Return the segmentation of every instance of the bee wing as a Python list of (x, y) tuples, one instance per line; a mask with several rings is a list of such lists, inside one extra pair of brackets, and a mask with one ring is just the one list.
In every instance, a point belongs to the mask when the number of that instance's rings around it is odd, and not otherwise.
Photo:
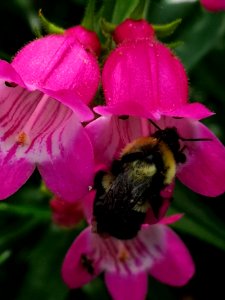
[(116, 177), (108, 191), (102, 196), (104, 198), (104, 202), (107, 203), (107, 206), (109, 210), (114, 209), (127, 209), (131, 209), (140, 201), (144, 200), (140, 191), (144, 190), (144, 186), (142, 190), (139, 186), (143, 184), (142, 183), (138, 184), (134, 184), (134, 182), (130, 179), (129, 172), (122, 172), (124, 173), (120, 174)]

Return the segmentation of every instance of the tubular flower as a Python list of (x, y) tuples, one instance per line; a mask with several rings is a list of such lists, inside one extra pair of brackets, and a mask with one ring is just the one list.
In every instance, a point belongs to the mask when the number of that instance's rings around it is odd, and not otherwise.
[(164, 45), (157, 40), (154, 36), (154, 31), (151, 25), (144, 20), (140, 20), (136, 21), (129, 19), (118, 26), (114, 33), (114, 40), (118, 44), (115, 50), (110, 53), (103, 67), (102, 82), (104, 92), (107, 106), (98, 106), (93, 110), (102, 115), (112, 114), (117, 115), (127, 115), (158, 119), (162, 116), (191, 117), (197, 119), (211, 115), (211, 113), (200, 103), (188, 103), (188, 81), (186, 73), (183, 66), (177, 57)]
[[(193, 275), (195, 270), (193, 261), (186, 247), (177, 235), (168, 227), (164, 224), (156, 224), (149, 226), (144, 226), (134, 239), (126, 241), (121, 241), (111, 237), (105, 239), (91, 232), (90, 227), (86, 228), (73, 243), (66, 256), (62, 268), (62, 275), (65, 282), (70, 288), (77, 288), (82, 286), (90, 281), (102, 272), (105, 272), (105, 283), (113, 299), (117, 300), (124, 299), (140, 300), (145, 298), (147, 291), (147, 278), (149, 274), (164, 283), (176, 286), (181, 286), (187, 283)], [(163, 221), (165, 223), (173, 221), (174, 217), (170, 217), (171, 219)]]
[[(208, 139), (197, 141), (179, 141), (184, 153), (186, 157), (186, 162), (182, 163), (176, 165), (176, 175), (180, 181), (195, 192), (208, 196), (214, 197), (225, 192), (225, 149), (223, 145), (209, 129), (198, 121), (190, 118), (184, 118), (180, 119), (168, 117), (162, 117), (157, 124), (161, 129), (175, 127), (180, 137), (188, 139)], [(119, 118), (115, 116), (102, 116), (96, 120), (92, 121), (86, 128), (93, 145), (95, 156), (96, 165), (104, 165), (106, 169), (110, 167), (114, 159), (118, 159), (122, 149), (129, 143), (140, 137), (146, 136), (150, 136), (157, 130), (148, 120), (135, 117)], [(173, 193), (173, 185), (171, 191), (167, 191), (166, 199)], [(166, 210), (165, 207), (163, 210), (165, 215)]]
[(200, 0), (200, 2), (205, 9), (212, 12), (216, 12), (225, 10), (225, 0)]
[(90, 33), (92, 38), (87, 39), (88, 33), (82, 35), (86, 30), (78, 26), (67, 31), (62, 35), (52, 35), (33, 41), (22, 49), (10, 64), (4, 61), (0, 61), (0, 143), (1, 188), (0, 199), (4, 199), (19, 189), (31, 175), (36, 164), (47, 186), (58, 196), (69, 201), (82, 197), (87, 191), (93, 177), (93, 153), (92, 146), (84, 128), (79, 122), (92, 118), (92, 113), (86, 104), (90, 102), (97, 89), (99, 80), (99, 69), (94, 53), (98, 48), (98, 39)]

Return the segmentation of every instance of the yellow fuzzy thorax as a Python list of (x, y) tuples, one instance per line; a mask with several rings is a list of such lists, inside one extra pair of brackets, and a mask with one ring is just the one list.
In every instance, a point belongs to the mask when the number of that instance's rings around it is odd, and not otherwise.
[(175, 177), (176, 173), (176, 162), (174, 156), (172, 152), (169, 148), (165, 143), (161, 141), (159, 144), (160, 153), (162, 154), (162, 158), (165, 166), (166, 171), (164, 175), (165, 175), (165, 177), (164, 184), (167, 185), (172, 183)]

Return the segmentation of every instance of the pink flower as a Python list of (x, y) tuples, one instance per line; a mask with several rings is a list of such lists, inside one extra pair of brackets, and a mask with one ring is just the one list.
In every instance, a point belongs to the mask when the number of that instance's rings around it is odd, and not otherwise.
[[(209, 141), (180, 141), (181, 146), (186, 157), (186, 162), (177, 165), (176, 174), (179, 180), (195, 192), (208, 196), (214, 197), (225, 192), (225, 149), (223, 145), (209, 129), (198, 121), (190, 118), (183, 118), (179, 119), (170, 117), (162, 117), (156, 124), (162, 129), (169, 127), (176, 127), (178, 132), (179, 136), (188, 139), (200, 138), (205, 139), (209, 139)], [(113, 160), (118, 158), (123, 148), (129, 143), (140, 137), (152, 135), (157, 129), (146, 119), (135, 117), (120, 118), (115, 116), (103, 116), (93, 121), (86, 127), (94, 149), (96, 165), (103, 166), (107, 169), (111, 166)], [(165, 206), (162, 212), (166, 212)], [(170, 193), (172, 197), (173, 188)]]
[(205, 9), (209, 11), (214, 12), (225, 10), (225, 0), (200, 0), (200, 2)]
[[(111, 237), (104, 239), (98, 235), (91, 232), (90, 227), (86, 228), (73, 243), (66, 256), (62, 268), (62, 275), (65, 282), (70, 288), (77, 288), (84, 285), (103, 272), (105, 273), (105, 282), (110, 293), (113, 299), (118, 300), (126, 299), (137, 300), (145, 299), (147, 292), (147, 278), (149, 274), (164, 283), (176, 286), (181, 286), (187, 283), (193, 275), (195, 270), (193, 261), (187, 249), (179, 237), (168, 227), (164, 224), (157, 224), (149, 226), (144, 226), (134, 239), (125, 241), (121, 241)], [(169, 223), (174, 221), (178, 217), (174, 216), (164, 220), (164, 223)]]
[(144, 20), (140, 20), (136, 21), (128, 19), (118, 26), (114, 33), (114, 38), (118, 45), (110, 54), (103, 67), (102, 82), (104, 92), (107, 106), (99, 106), (94, 109), (98, 114), (105, 115), (113, 114), (116, 115), (126, 115), (157, 119), (163, 116), (189, 117), (199, 119), (208, 116), (212, 114), (200, 103), (188, 103), (188, 81), (186, 73), (183, 66), (177, 57), (164, 45), (155, 39), (153, 27)]
[(57, 197), (54, 197), (50, 202), (50, 207), (52, 212), (52, 216), (53, 222), (62, 227), (71, 228), (75, 227), (84, 217), (82, 202), (81, 201), (77, 201), (73, 203), (66, 201)]
[(0, 76), (1, 80), (0, 89), (0, 161), (1, 171), (0, 178), (1, 184), (0, 199), (4, 199), (18, 190), (31, 175), (36, 164), (46, 184), (57, 196), (69, 201), (80, 198), (85, 195), (92, 181), (93, 173), (93, 153), (92, 146), (85, 130), (79, 122), (92, 119), (93, 115), (87, 105), (92, 99), (98, 87), (99, 79), (99, 69), (94, 52), (99, 50), (97, 37), (92, 33), (79, 26), (65, 31), (64, 35), (50, 35), (32, 42), (23, 48), (16, 56), (11, 64), (0, 60)]

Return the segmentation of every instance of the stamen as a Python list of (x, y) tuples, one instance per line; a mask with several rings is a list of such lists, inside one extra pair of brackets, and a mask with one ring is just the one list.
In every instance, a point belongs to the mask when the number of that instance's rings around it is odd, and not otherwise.
[(22, 146), (27, 145), (29, 144), (28, 137), (25, 132), (22, 132), (18, 135), (17, 140), (18, 144), (20, 144)]
[(30, 117), (21, 131), (18, 135), (17, 140), (18, 143), (22, 146), (26, 145), (30, 143), (30, 139), (29, 136), (31, 132), (31, 130), (38, 119), (42, 114), (44, 110), (46, 104), (48, 100), (49, 96), (44, 94), (43, 96), (36, 107), (34, 111), (31, 115)]
[(120, 260), (122, 262), (123, 262), (127, 261), (130, 257), (130, 255), (124, 244), (121, 244), (117, 257), (119, 261)]

